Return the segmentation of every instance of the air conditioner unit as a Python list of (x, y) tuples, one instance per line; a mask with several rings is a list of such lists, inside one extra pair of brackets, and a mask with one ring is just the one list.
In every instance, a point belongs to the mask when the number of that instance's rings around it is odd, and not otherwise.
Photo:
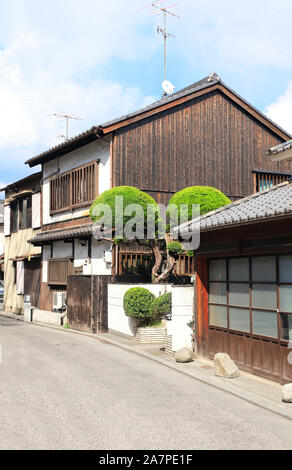
[(66, 292), (54, 292), (53, 295), (53, 310), (55, 311), (59, 311), (61, 310), (63, 305), (66, 304)]

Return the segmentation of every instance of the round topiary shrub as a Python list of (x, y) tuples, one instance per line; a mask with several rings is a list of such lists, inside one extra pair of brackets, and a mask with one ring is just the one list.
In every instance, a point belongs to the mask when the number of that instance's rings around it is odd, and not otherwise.
[(148, 289), (138, 287), (130, 289), (125, 293), (124, 300), (123, 304), (125, 313), (128, 317), (134, 318), (138, 320), (141, 326), (146, 326), (151, 323), (152, 315), (152, 306), (155, 299), (155, 295), (151, 293)]
[(157, 319), (157, 322), (162, 320), (162, 318), (167, 317), (171, 317), (172, 313), (172, 293), (167, 293), (155, 299), (152, 305), (152, 313), (153, 319)]
[[(159, 212), (158, 205), (152, 197), (136, 188), (128, 186), (120, 186), (106, 191), (97, 197), (90, 210), (90, 218), (96, 223), (102, 220), (105, 226), (116, 228), (121, 224), (123, 228), (128, 221), (132, 220), (134, 216), (132, 212), (128, 214), (126, 211), (127, 207), (134, 204), (138, 206), (142, 209), (141, 214), (141, 220), (143, 223), (143, 227), (147, 225), (147, 215), (149, 220), (158, 221)], [(102, 208), (105, 205), (112, 211), (107, 215)], [(121, 206), (123, 209), (123, 220), (120, 222), (118, 218), (121, 213)], [(120, 206), (116, 204), (118, 200), (115, 198), (120, 198), (119, 200)]]
[[(231, 203), (230, 199), (220, 191), (211, 187), (195, 186), (193, 187), (189, 187), (175, 194), (170, 200), (168, 208), (168, 215), (172, 221), (175, 220), (175, 214), (172, 214), (171, 205), (176, 206), (179, 216), (179, 223), (185, 222), (193, 219), (192, 206), (195, 205), (200, 205), (200, 214), (203, 215)], [(186, 208), (181, 208), (181, 205), (186, 205)]]

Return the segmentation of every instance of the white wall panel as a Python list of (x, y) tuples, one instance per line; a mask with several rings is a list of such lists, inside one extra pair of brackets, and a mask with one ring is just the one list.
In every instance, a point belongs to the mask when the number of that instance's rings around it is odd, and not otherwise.
[(39, 192), (32, 195), (32, 228), (35, 229), (40, 228), (41, 224), (41, 219), (40, 215), (41, 207), (41, 193)]
[(10, 225), (10, 213), (11, 215), (10, 205), (6, 205), (4, 208), (4, 235), (9, 237), (11, 228)]

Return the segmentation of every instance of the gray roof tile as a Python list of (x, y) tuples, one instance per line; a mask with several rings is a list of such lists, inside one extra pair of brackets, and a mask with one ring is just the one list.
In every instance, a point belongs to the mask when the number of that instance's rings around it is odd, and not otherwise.
[(197, 231), (199, 226), (201, 231), (205, 231), (227, 227), (233, 225), (239, 225), (266, 219), (287, 215), (292, 215), (292, 182), (286, 182), (262, 192), (255, 194), (202, 216), (176, 228), (175, 232), (179, 231), (183, 233), (190, 231)]
[(292, 140), (290, 140), (282, 144), (280, 144), (276, 146), (271, 148), (268, 153), (271, 155), (276, 155), (284, 152), (292, 148)]

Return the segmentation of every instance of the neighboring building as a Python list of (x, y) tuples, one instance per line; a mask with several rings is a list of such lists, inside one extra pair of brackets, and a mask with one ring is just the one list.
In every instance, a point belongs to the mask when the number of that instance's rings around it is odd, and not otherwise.
[[(31, 168), (41, 164), (43, 173), (42, 196), (42, 233), (31, 242), (42, 247), (42, 281), (41, 308), (50, 310), (54, 307), (57, 291), (66, 292), (68, 274), (95, 275), (109, 275), (116, 272), (121, 260), (115, 254), (111, 257), (111, 243), (97, 240), (92, 235), (92, 226), (88, 210), (97, 195), (113, 187), (124, 185), (135, 186), (153, 196), (158, 202), (167, 203), (175, 192), (191, 185), (206, 185), (216, 187), (234, 200), (255, 192), (259, 185), (263, 173), (280, 172), (292, 172), (292, 163), (272, 163), (265, 154), (271, 146), (285, 142), (291, 136), (240, 97), (221, 81), (215, 74), (206, 78), (141, 110), (89, 130), (27, 161)], [(142, 253), (125, 253), (125, 257), (138, 256)]]
[(289, 140), (289, 141), (271, 148), (270, 148), (268, 153), (271, 157), (271, 161), (276, 162), (291, 161), (292, 159), (292, 140)]
[(53, 152), (54, 158), (43, 160), (42, 165), (43, 178), (42, 187), (42, 232), (32, 239), (33, 245), (42, 247), (42, 284), (40, 305), (42, 310), (55, 310), (57, 303), (58, 293), (66, 293), (68, 276), (73, 274), (90, 275), (110, 275), (112, 271), (112, 243), (98, 240), (93, 235), (93, 226), (89, 214), (90, 207), (97, 195), (111, 188), (110, 179), (110, 143), (100, 139), (89, 143), (78, 150), (63, 154), (56, 158)]
[(0, 200), (0, 281), (4, 279), (4, 201)]
[(241, 369), (284, 383), (292, 381), (292, 364), (291, 358), (292, 331), (292, 182), (285, 182), (266, 191), (251, 196), (205, 215), (181, 227), (182, 231), (196, 230), (199, 224), (201, 228), (201, 244), (196, 256), (196, 282), (197, 302), (195, 318), (195, 337), (199, 354), (213, 358), (216, 353), (227, 352)]
[(28, 240), (37, 234), (41, 226), (40, 218), (41, 198), (40, 186), (41, 184), (41, 173), (37, 173), (12, 184), (1, 190), (5, 192), (4, 223), (5, 246), (4, 267), (4, 308), (6, 312), (11, 312), (19, 314), (23, 314), (23, 309), (24, 295), (30, 295), (33, 306), (39, 307), (40, 295), (41, 253), (41, 249), (30, 244)]

